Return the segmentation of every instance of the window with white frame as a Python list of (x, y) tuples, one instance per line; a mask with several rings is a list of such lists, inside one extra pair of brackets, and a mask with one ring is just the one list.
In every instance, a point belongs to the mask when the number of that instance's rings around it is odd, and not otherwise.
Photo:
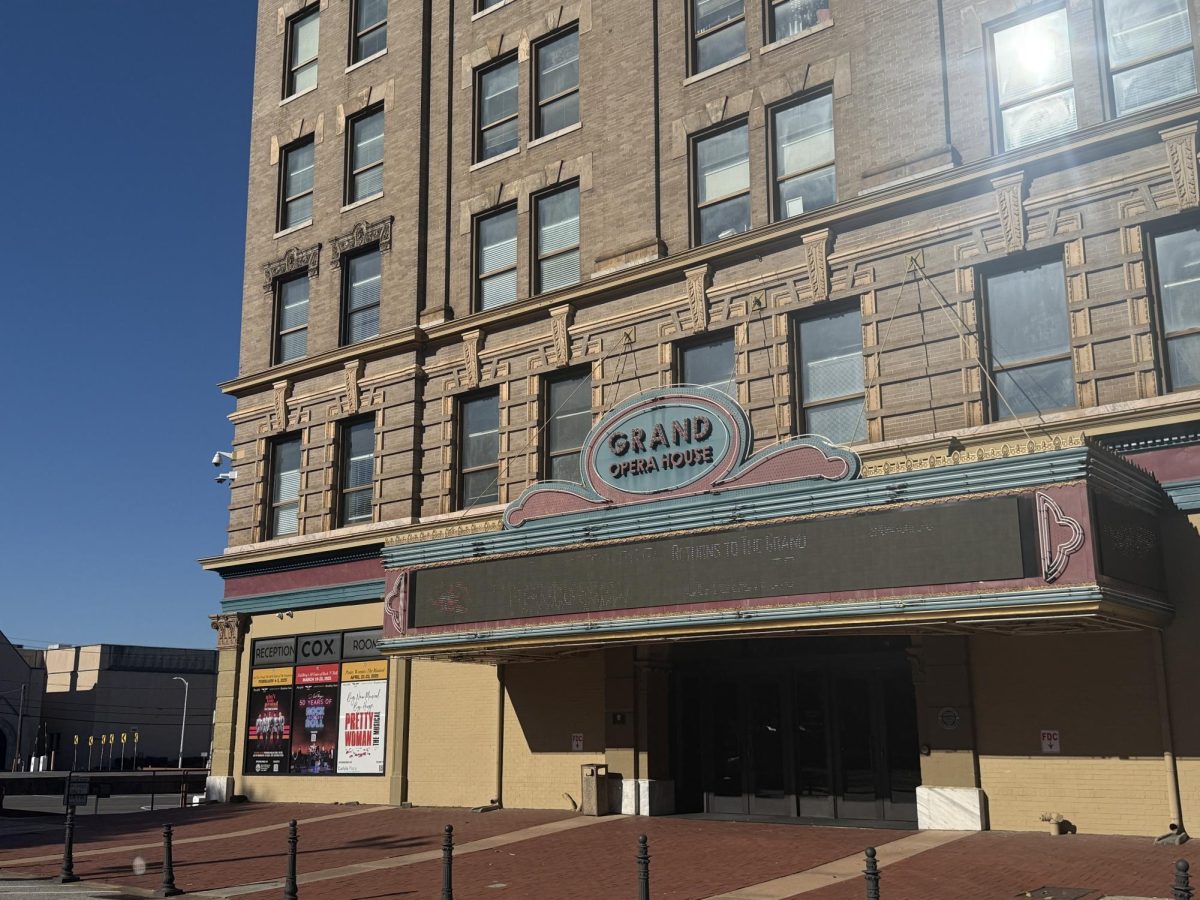
[(381, 251), (376, 247), (347, 257), (343, 263), (343, 293), (344, 303), (342, 332), (344, 344), (352, 344), (372, 338), (379, 334), (381, 291)]
[(269, 537), (278, 537), (298, 534), (299, 522), (301, 451), (301, 440), (299, 435), (292, 435), (275, 441), (271, 446), (270, 469), (270, 506)]
[(319, 11), (315, 6), (312, 11), (298, 16), (289, 21), (287, 36), (287, 70), (285, 74), (285, 86), (284, 97), (286, 98), (316, 86), (318, 71)]
[(830, 205), (836, 201), (836, 184), (834, 159), (833, 106), (832, 94), (826, 93), (774, 108), (771, 115), (776, 219), (785, 219)]
[(580, 467), (581, 448), (592, 423), (591, 396), (591, 378), (589, 369), (582, 369), (546, 378), (545, 418), (546, 424), (544, 476), (549, 479), (579, 482), (581, 476)]
[(1064, 266), (1060, 259), (992, 275), (985, 279), (986, 338), (994, 395), (994, 419), (1004, 419), (1076, 406), (1076, 394), (1070, 340)]
[(383, 190), (384, 141), (384, 111), (381, 107), (351, 120), (347, 147), (349, 154), (347, 180), (347, 202), (351, 203), (380, 194)]
[(1108, 61), (1116, 115), (1121, 115), (1196, 93), (1197, 88), (1191, 28), (1187, 0), (1105, 0), (1103, 5), (1107, 40)]
[(387, 46), (387, 10), (388, 0), (354, 0), (352, 47), (351, 63), (359, 62), (385, 50)]
[(1179, 390), (1200, 385), (1200, 228), (1191, 227), (1158, 235), (1153, 240), (1158, 293), (1166, 360), (1167, 390)]
[(461, 399), (459, 406), (459, 472), (457, 498), (458, 509), (469, 509), (476, 506), (495, 504), (498, 498), (499, 448), (499, 395), (497, 390), (490, 390)]
[(695, 232), (698, 244), (704, 244), (746, 231), (750, 226), (750, 189), (748, 131), (747, 125), (744, 121), (732, 127), (696, 139), (694, 143), (694, 158), (696, 210)]
[(479, 71), (477, 77), (477, 125), (476, 160), (484, 161), (514, 149), (519, 144), (518, 125), (518, 62), (515, 54), (506, 59)]
[(279, 229), (283, 230), (310, 221), (312, 217), (315, 145), (311, 135), (283, 151), (281, 173)]
[(307, 337), (309, 310), (309, 295), (310, 281), (306, 270), (297, 275), (276, 282), (276, 328), (275, 363), (279, 364), (303, 357), (307, 354)]
[(690, 342), (680, 345), (678, 353), (680, 380), (683, 384), (712, 388), (723, 392), (732, 397), (736, 397), (735, 362), (733, 335), (727, 332), (718, 336)]
[(358, 524), (371, 521), (373, 517), (372, 507), (374, 478), (374, 419), (369, 417), (341, 425), (339, 518), (342, 525)]
[(866, 423), (864, 415), (864, 384), (860, 309), (857, 305), (821, 315), (801, 318), (798, 323), (798, 376), (802, 427), (804, 432), (824, 436), (837, 445), (855, 443), (866, 440)]
[(769, 38), (773, 43), (797, 35), (830, 21), (829, 0), (769, 0)]
[(744, 0), (692, 0), (692, 73), (700, 73), (734, 59), (746, 51)]
[(1010, 150), (1072, 131), (1077, 128), (1067, 11), (1061, 8), (996, 30), (992, 37), (996, 97), (998, 103), (1003, 150)]
[(513, 206), (477, 219), (475, 229), (476, 257), (477, 307), (484, 311), (516, 300), (517, 237), (517, 209)]
[(536, 117), (535, 138), (555, 133), (579, 122), (579, 33), (576, 27), (536, 44)]
[(536, 264), (536, 291), (541, 293), (576, 284), (580, 279), (580, 263), (579, 188), (576, 184), (537, 196), (535, 204)]

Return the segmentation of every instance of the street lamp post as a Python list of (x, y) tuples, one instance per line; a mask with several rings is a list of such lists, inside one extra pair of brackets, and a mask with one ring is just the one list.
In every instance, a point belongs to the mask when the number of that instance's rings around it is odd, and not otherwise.
[(183, 711), (183, 715), (181, 723), (181, 732), (179, 748), (178, 768), (182, 769), (182, 764), (184, 743), (184, 739), (186, 728), (186, 720), (189, 684), (186, 679), (179, 676), (174, 676), (172, 680), (179, 680), (184, 684), (185, 688)]

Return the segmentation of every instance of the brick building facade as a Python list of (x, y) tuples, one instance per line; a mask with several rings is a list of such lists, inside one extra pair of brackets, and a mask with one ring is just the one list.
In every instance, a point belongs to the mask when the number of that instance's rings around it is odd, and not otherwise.
[[(203, 564), (224, 577), (214, 769), (223, 790), (272, 800), (320, 796), (428, 804), (559, 806), (578, 793), (580, 763), (607, 763), (614, 801), (627, 811), (697, 810), (851, 821), (914, 820), (926, 825), (1032, 829), (1051, 806), (1085, 831), (1163, 834), (1200, 800), (1200, 728), (1181, 701), (1195, 677), (1191, 511), (1200, 510), (1197, 410), (1200, 406), (1199, 290), (1188, 271), (1200, 256), (1194, 44), (1200, 13), (1182, 0), (867, 4), (853, 0), (616, 0), (401, 3), (396, 0), (260, 0), (239, 374), (221, 387), (236, 399), (228, 550)], [(814, 432), (854, 451), (861, 491), (839, 511), (945, 500), (1085, 485), (1090, 498), (1113, 491), (1156, 523), (1138, 538), (1155, 574), (1113, 573), (1120, 544), (1098, 502), (1058, 516), (1096, 534), (1094, 596), (1046, 599), (1059, 574), (1049, 553), (1039, 588), (1016, 604), (1015, 581), (936, 616), (858, 607), (832, 624), (796, 612), (768, 628), (744, 622), (682, 628), (660, 608), (645, 632), (552, 638), (539, 621), (466, 622), (454, 641), (403, 623), (374, 637), (400, 578), (424, 565), (508, 553), (501, 513), (537, 482), (573, 476), (586, 430), (638, 395), (686, 382), (728, 393), (747, 419), (748, 456)], [(378, 684), (379, 751), (369, 772), (341, 763), (341, 744), (308, 726), (255, 757), (251, 745), (287, 703), (346, 705), (354, 684)], [(817, 489), (799, 477), (790, 507), (751, 491), (726, 524), (802, 513)], [(566, 519), (538, 547), (577, 548), (608, 526)], [(688, 534), (701, 521), (691, 512), (621, 534)], [(309, 635), (335, 635), (337, 645), (305, 655)], [(347, 648), (366, 640), (379, 645), (361, 659)], [(789, 732), (766, 749), (756, 732)]]

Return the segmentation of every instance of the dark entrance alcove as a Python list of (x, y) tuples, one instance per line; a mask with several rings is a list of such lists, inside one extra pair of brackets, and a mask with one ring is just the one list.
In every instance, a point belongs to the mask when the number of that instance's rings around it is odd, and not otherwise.
[(672, 654), (672, 770), (676, 781), (676, 811), (732, 817), (779, 817), (805, 821), (913, 824), (916, 820), (916, 790), (920, 777), (915, 691), (907, 657), (908, 638), (810, 638), (715, 641), (678, 646)]

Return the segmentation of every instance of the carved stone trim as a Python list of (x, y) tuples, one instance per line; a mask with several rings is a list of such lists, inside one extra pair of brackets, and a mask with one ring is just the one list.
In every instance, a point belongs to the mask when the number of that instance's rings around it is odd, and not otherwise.
[(358, 412), (360, 407), (360, 400), (359, 381), (362, 375), (363, 364), (360, 359), (345, 363), (344, 372), (346, 394), (343, 404), (343, 408), (347, 414), (354, 414)]
[(277, 432), (285, 430), (287, 426), (287, 397), (290, 390), (290, 383), (287, 379), (273, 384), (273, 401), (270, 419), (270, 427), (272, 431)]
[(550, 318), (555, 364), (560, 367), (566, 366), (570, 363), (571, 349), (569, 330), (573, 320), (574, 308), (569, 304), (550, 309)]
[(691, 329), (693, 333), (700, 333), (707, 330), (709, 324), (707, 291), (710, 281), (710, 268), (708, 264), (685, 270), (688, 302), (691, 313), (692, 324)]
[(242, 645), (249, 621), (249, 617), (242, 613), (224, 613), (224, 614), (209, 615), (211, 627), (217, 632), (217, 650), (242, 650)]
[(483, 336), (479, 329), (463, 333), (464, 359), (464, 369), (463, 382), (466, 387), (473, 388), (478, 387), (480, 379), (480, 352)]
[(263, 286), (264, 292), (271, 292), (277, 279), (285, 275), (306, 268), (309, 279), (319, 276), (319, 264), (321, 244), (317, 243), (311, 247), (303, 249), (296, 247), (291, 248), (281, 257), (264, 265), (265, 282)]
[(805, 264), (813, 302), (828, 300), (830, 293), (830, 277), (828, 259), (828, 251), (832, 233), (828, 228), (803, 236), (803, 245), (805, 253)]
[(1024, 182), (1024, 171), (997, 178), (992, 180), (1000, 223), (1006, 252), (1010, 253), (1024, 250), (1026, 241), (1026, 224), (1023, 204)]
[(365, 246), (377, 243), (383, 253), (391, 250), (393, 217), (392, 215), (373, 223), (363, 221), (355, 224), (350, 232), (333, 238), (330, 242), (332, 255), (331, 266), (336, 269), (340, 267), (343, 256)]
[(1196, 137), (1198, 125), (1195, 121), (1181, 126), (1161, 131), (1160, 135), (1165, 143), (1171, 177), (1180, 209), (1190, 209), (1200, 205), (1200, 191), (1198, 187)]

